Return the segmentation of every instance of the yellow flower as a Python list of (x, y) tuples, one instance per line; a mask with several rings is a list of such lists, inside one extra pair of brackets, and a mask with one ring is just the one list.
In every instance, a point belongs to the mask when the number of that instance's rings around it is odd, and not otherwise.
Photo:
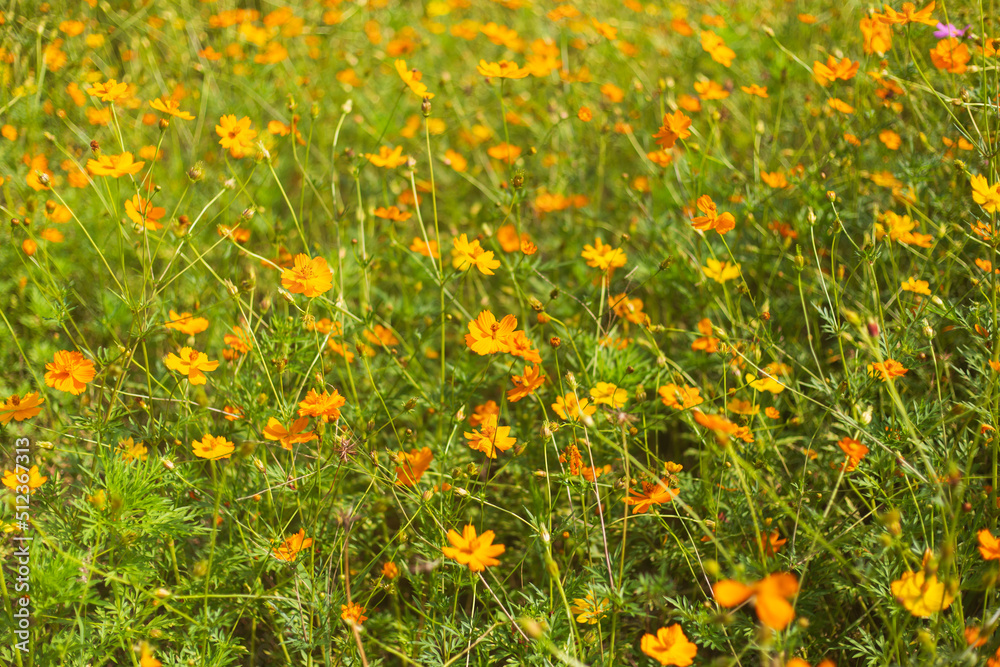
[(223, 436), (214, 436), (205, 433), (201, 441), (195, 440), (192, 444), (193, 453), (198, 457), (211, 460), (217, 460), (230, 458), (232, 453), (235, 449), (235, 445)]
[(729, 280), (741, 276), (740, 264), (731, 264), (726, 261), (721, 261), (709, 258), (706, 266), (702, 268), (705, 275), (710, 278), (721, 284)]
[[(891, 583), (890, 587), (893, 595), (912, 615), (919, 617), (926, 618), (949, 607), (954, 600), (954, 596), (948, 591), (944, 583), (939, 581), (935, 574), (927, 575), (923, 569), (916, 572), (908, 571), (902, 574), (901, 578)], [(929, 551), (924, 558), (925, 566), (928, 559)]]
[(18, 486), (27, 486), (29, 494), (34, 493), (36, 489), (47, 481), (48, 477), (42, 476), (39, 472), (38, 466), (34, 464), (27, 472), (28, 479), (26, 483), (21, 482), (18, 478), (26, 473), (17, 474), (16, 471), (4, 470), (2, 481), (3, 485), (11, 489), (16, 491)]
[(616, 409), (623, 407), (628, 399), (628, 393), (625, 389), (619, 388), (613, 384), (605, 382), (598, 382), (590, 391), (590, 395), (596, 405), (604, 404)]
[(301, 528), (298, 533), (289, 537), (272, 550), (272, 556), (279, 560), (287, 562), (291, 562), (295, 561), (300, 551), (309, 548), (313, 542), (312, 538), (305, 537), (305, 530)]
[(234, 114), (228, 114), (221, 117), (219, 123), (215, 128), (220, 139), (219, 144), (224, 148), (229, 150), (232, 157), (237, 158), (243, 157), (250, 149), (257, 132), (250, 129), (251, 121), (247, 116), (238, 120)]
[(467, 566), (473, 572), (483, 572), (487, 567), (501, 564), (495, 557), (505, 553), (505, 546), (501, 544), (492, 544), (495, 537), (493, 530), (488, 530), (478, 537), (474, 526), (466, 524), (461, 535), (453, 530), (449, 530), (447, 537), (452, 546), (442, 548), (443, 555)]
[(166, 367), (187, 376), (191, 385), (203, 385), (207, 383), (207, 378), (202, 371), (213, 371), (217, 369), (219, 362), (209, 360), (207, 354), (195, 350), (189, 347), (182, 347), (178, 354), (171, 353), (164, 359)]
[(398, 146), (394, 149), (390, 149), (386, 146), (380, 146), (378, 154), (365, 153), (364, 156), (372, 164), (378, 167), (393, 168), (406, 164), (410, 157), (402, 154), (402, 146)]
[(115, 79), (111, 79), (103, 83), (97, 83), (90, 87), (86, 88), (86, 92), (97, 97), (102, 101), (107, 102), (114, 102), (127, 94), (127, 84), (123, 82), (119, 84)]
[(591, 591), (583, 598), (574, 599), (570, 607), (571, 612), (576, 615), (576, 622), (591, 625), (597, 624), (601, 618), (605, 616), (610, 606), (610, 602), (608, 598), (602, 598), (599, 602), (596, 598), (595, 594)]
[(117, 178), (127, 174), (133, 175), (142, 169), (145, 163), (141, 161), (135, 162), (133, 158), (133, 154), (129, 152), (125, 152), (119, 155), (100, 155), (97, 160), (91, 159), (87, 161), (87, 168), (90, 173), (95, 176), (108, 176)]
[(193, 335), (204, 331), (209, 327), (209, 322), (206, 318), (200, 317), (193, 317), (190, 313), (186, 312), (179, 314), (173, 310), (169, 310), (169, 319), (163, 324), (166, 328), (176, 330), (189, 335)]
[(929, 285), (928, 281), (917, 280), (916, 278), (912, 277), (901, 283), (901, 288), (902, 290), (924, 295), (930, 295)]
[(686, 667), (693, 664), (693, 659), (697, 653), (697, 646), (688, 640), (678, 623), (667, 627), (660, 628), (655, 635), (646, 633), (641, 640), (641, 649), (643, 653), (655, 659), (662, 665), (672, 665), (678, 667)]
[(530, 75), (531, 71), (526, 68), (522, 68), (515, 63), (510, 61), (502, 60), (499, 62), (487, 62), (481, 59), (476, 71), (482, 76), (496, 78), (522, 79)]
[(990, 185), (983, 175), (972, 176), (971, 181), (974, 201), (981, 206), (986, 212), (993, 213), (997, 211), (1000, 206), (1000, 183)]
[(129, 463), (135, 460), (146, 461), (148, 454), (148, 450), (142, 442), (134, 443), (132, 436), (119, 442), (118, 447), (119, 452), (125, 462)]
[(150, 106), (158, 111), (183, 120), (191, 120), (195, 117), (188, 112), (180, 110), (179, 103), (171, 99), (161, 97), (149, 102)]
[(308, 298), (312, 298), (321, 295), (332, 288), (332, 272), (326, 260), (322, 257), (311, 258), (305, 254), (298, 254), (294, 259), (293, 267), (284, 269), (281, 278), (283, 287), (295, 294), (302, 294)]
[(421, 82), (421, 73), (415, 69), (408, 69), (405, 60), (397, 59), (394, 63), (395, 68), (402, 81), (406, 84), (408, 88), (421, 98), (432, 99), (434, 94), (428, 92), (426, 85)]
[(20, 422), (36, 416), (40, 413), (44, 399), (39, 398), (39, 392), (30, 392), (22, 398), (17, 394), (13, 394), (2, 404), (0, 404), (0, 424), (7, 425), (12, 419)]

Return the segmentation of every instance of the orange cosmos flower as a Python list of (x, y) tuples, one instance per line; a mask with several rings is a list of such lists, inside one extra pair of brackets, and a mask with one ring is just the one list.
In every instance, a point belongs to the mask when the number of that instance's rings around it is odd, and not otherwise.
[(678, 667), (686, 667), (693, 664), (693, 659), (697, 653), (697, 646), (688, 640), (679, 624), (659, 628), (656, 634), (645, 634), (642, 638), (640, 647), (642, 652), (656, 660), (663, 666), (671, 665)]
[(499, 407), (495, 401), (490, 400), (485, 403), (475, 406), (472, 413), (469, 418), (470, 427), (476, 427), (482, 424), (489, 415), (499, 416)]
[(483, 310), (477, 318), (468, 323), (469, 333), (465, 335), (466, 345), (479, 355), (487, 355), (499, 352), (508, 352), (510, 348), (508, 341), (517, 324), (516, 319), (513, 315), (506, 315), (499, 323), (490, 310)]
[(789, 184), (785, 175), (781, 170), (774, 172), (760, 172), (761, 179), (770, 187), (776, 189), (788, 188)]
[(173, 310), (169, 310), (168, 315), (169, 319), (163, 324), (166, 328), (176, 330), (189, 335), (194, 335), (204, 331), (209, 327), (209, 322), (206, 318), (200, 317), (193, 317), (190, 313), (186, 312), (179, 314)]
[(954, 38), (947, 38), (939, 41), (934, 49), (930, 50), (930, 55), (932, 62), (937, 69), (944, 70), (950, 73), (957, 74), (964, 73), (967, 69), (967, 64), (971, 57), (969, 50), (966, 44)]
[(794, 609), (788, 600), (793, 598), (798, 591), (798, 579), (791, 573), (774, 573), (748, 586), (732, 580), (724, 580), (716, 583), (713, 587), (713, 593), (718, 605), (729, 608), (739, 605), (752, 598), (759, 618), (765, 627), (775, 630), (783, 630), (795, 617)]
[(916, 228), (916, 222), (906, 215), (901, 216), (891, 211), (886, 211), (881, 217), (881, 222), (875, 224), (876, 236), (880, 241), (886, 234), (891, 241), (898, 241), (905, 244), (928, 248), (932, 246), (933, 236), (912, 231)]
[(849, 80), (855, 76), (859, 68), (860, 62), (852, 61), (846, 57), (838, 61), (832, 56), (828, 56), (826, 64), (815, 61), (813, 65), (813, 73), (817, 80), (821, 85), (826, 86), (834, 80)]
[(481, 75), (485, 77), (499, 78), (518, 79), (526, 78), (531, 73), (530, 69), (522, 68), (515, 63), (510, 61), (502, 60), (498, 63), (494, 62), (487, 62), (481, 59), (476, 71)]
[(487, 149), (487, 154), (491, 157), (498, 160), (505, 161), (511, 164), (518, 159), (522, 152), (521, 148), (515, 145), (510, 144), (506, 142), (502, 142)]
[(151, 202), (140, 195), (136, 194), (130, 199), (126, 201), (124, 206), (126, 214), (135, 224), (144, 229), (155, 231), (161, 229), (163, 225), (158, 222), (166, 213), (164, 207), (154, 207)]
[(145, 161), (134, 162), (133, 154), (129, 152), (125, 152), (119, 155), (110, 155), (102, 154), (96, 159), (89, 159), (87, 163), (87, 168), (90, 173), (95, 176), (108, 176), (117, 178), (127, 174), (133, 175), (139, 172), (143, 168)]
[(867, 366), (869, 374), (873, 374), (877, 371), (880, 375), (883, 382), (905, 375), (909, 371), (901, 363), (889, 357), (883, 362), (872, 363)]
[(494, 269), (499, 268), (501, 264), (500, 260), (495, 260), (493, 251), (487, 251), (481, 247), (478, 239), (469, 242), (466, 233), (453, 240), (452, 261), (454, 268), (465, 271), (474, 266), (484, 275), (494, 275)]
[(427, 470), (433, 458), (433, 454), (429, 447), (424, 447), (421, 449), (411, 449), (409, 453), (404, 452), (400, 452), (398, 460), (400, 464), (396, 468), (396, 484), (409, 487), (416, 485)]
[(364, 156), (373, 166), (388, 168), (395, 168), (407, 163), (411, 157), (402, 154), (402, 146), (398, 146), (393, 149), (391, 149), (386, 146), (380, 146), (378, 154), (365, 153)]
[(414, 238), (409, 247), (410, 250), (426, 257), (439, 258), (440, 254), (437, 241), (433, 240), (426, 241), (419, 237), (414, 237)]
[(421, 82), (422, 74), (416, 69), (408, 69), (405, 60), (398, 59), (394, 61), (394, 66), (399, 76), (411, 91), (421, 98), (432, 99), (434, 94), (428, 92), (427, 86)]
[(510, 426), (497, 427), (498, 419), (497, 415), (488, 415), (484, 419), (478, 431), (462, 433), (467, 440), (470, 448), (483, 453), (491, 459), (496, 458), (496, 451), (506, 451), (516, 444), (516, 438), (509, 436)]
[(230, 348), (223, 351), (223, 357), (230, 361), (248, 352), (252, 348), (253, 342), (249, 332), (238, 326), (232, 326), (232, 333), (224, 334), (223, 341)]
[(767, 87), (762, 87), (756, 84), (752, 84), (751, 86), (741, 86), (741, 90), (745, 93), (763, 98), (768, 98)]
[(724, 234), (735, 228), (735, 217), (730, 213), (726, 212), (719, 215), (717, 211), (717, 207), (709, 195), (703, 195), (697, 199), (697, 207), (704, 215), (692, 218), (692, 226), (699, 231), (706, 231), (714, 229), (720, 234)]
[(514, 331), (507, 340), (508, 349), (507, 352), (513, 355), (521, 358), (528, 362), (536, 364), (541, 363), (541, 358), (538, 350), (534, 349), (533, 345), (526, 335), (524, 331)]
[(977, 537), (979, 544), (979, 550), (984, 560), (1000, 560), (1000, 540), (993, 536), (991, 532), (987, 529), (982, 529), (977, 533)]
[(670, 114), (664, 114), (662, 124), (657, 133), (652, 136), (656, 139), (656, 143), (665, 149), (671, 149), (675, 144), (678, 139), (687, 139), (691, 134), (690, 129), (691, 119), (681, 111), (678, 110)]
[(27, 484), (22, 484), (18, 479), (19, 475), (14, 471), (4, 470), (2, 481), (3, 485), (15, 492), (18, 486), (28, 486), (28, 494), (32, 494), (42, 485), (48, 480), (48, 477), (40, 475), (38, 465), (33, 465), (28, 471), (28, 480)]
[(853, 438), (848, 437), (844, 437), (837, 443), (839, 448), (846, 454), (847, 458), (845, 472), (849, 472), (854, 471), (862, 459), (869, 453), (869, 449), (859, 441)]
[(283, 427), (279, 421), (272, 417), (268, 421), (267, 425), (263, 430), (264, 437), (268, 440), (280, 442), (282, 449), (291, 450), (294, 444), (303, 443), (318, 439), (317, 435), (312, 431), (305, 431), (308, 425), (308, 417), (301, 417), (294, 421), (290, 429)]
[(978, 204), (987, 212), (994, 213), (1000, 208), (1000, 183), (993, 184), (989, 184), (984, 176), (981, 175), (971, 176), (970, 182), (972, 187), (973, 200)]
[(326, 260), (322, 257), (311, 258), (305, 254), (297, 254), (294, 259), (293, 267), (284, 270), (281, 277), (283, 287), (292, 293), (301, 294), (309, 298), (313, 298), (330, 290), (332, 286), (332, 272)]
[(0, 424), (7, 425), (12, 419), (19, 422), (32, 418), (40, 413), (44, 399), (39, 398), (39, 392), (31, 392), (22, 397), (16, 394), (11, 395), (3, 404), (0, 404)]
[(918, 280), (914, 277), (912, 277), (902, 282), (901, 287), (902, 291), (907, 291), (923, 295), (930, 295), (929, 282), (927, 281)]
[(352, 603), (349, 605), (341, 605), (341, 619), (352, 623), (356, 625), (360, 625), (369, 618), (363, 614), (366, 610), (366, 608), (357, 603)]
[(279, 560), (287, 562), (294, 562), (297, 558), (299, 552), (310, 547), (313, 542), (312, 538), (305, 537), (305, 530), (301, 529), (297, 534), (293, 534), (272, 550), (272, 556)]
[(230, 458), (232, 453), (235, 449), (235, 445), (223, 436), (213, 436), (209, 434), (204, 434), (201, 441), (193, 441), (192, 446), (194, 454), (199, 457), (210, 460), (218, 460)]
[(595, 238), (595, 245), (585, 244), (581, 256), (587, 260), (587, 265), (596, 268), (607, 271), (624, 266), (627, 260), (627, 256), (623, 250), (604, 244), (600, 238)]
[(700, 35), (701, 45), (704, 51), (709, 53), (712, 59), (718, 63), (726, 67), (730, 67), (732, 61), (735, 57), (735, 52), (728, 48), (722, 38), (712, 31), (701, 31)]
[(890, 150), (897, 150), (901, 145), (901, 137), (894, 131), (886, 129), (880, 132), (878, 136), (879, 140)]
[(340, 418), (340, 408), (345, 405), (346, 399), (335, 389), (331, 392), (325, 392), (319, 393), (311, 389), (299, 404), (298, 415), (306, 417), (322, 418), (325, 423)]
[(832, 98), (827, 101), (828, 106), (837, 111), (847, 114), (854, 114), (855, 108), (842, 100), (838, 98)]
[(400, 222), (408, 220), (413, 214), (409, 212), (403, 212), (396, 206), (391, 206), (389, 207), (377, 207), (373, 212), (374, 216), (380, 218)]
[(709, 80), (707, 81), (699, 81), (694, 83), (694, 87), (699, 96), (703, 100), (718, 100), (728, 98), (731, 94), (719, 84), (714, 81)]
[(215, 128), (220, 139), (219, 144), (230, 151), (230, 155), (235, 158), (243, 158), (253, 145), (253, 140), (258, 135), (256, 131), (250, 129), (251, 121), (247, 116), (238, 120), (234, 114), (228, 114), (221, 117), (219, 123)]
[(505, 545), (492, 543), (496, 536), (492, 530), (485, 531), (481, 536), (477, 536), (477, 532), (474, 526), (466, 524), (461, 535), (453, 530), (449, 530), (447, 537), (452, 546), (442, 548), (443, 554), (463, 565), (467, 565), (472, 572), (482, 572), (488, 567), (501, 564), (496, 557), (505, 552)]
[(863, 49), (867, 55), (876, 54), (883, 56), (892, 46), (892, 31), (888, 24), (884, 23), (876, 17), (867, 18), (861, 18), (860, 25), (864, 40)]
[(646, 513), (652, 506), (672, 501), (678, 494), (678, 489), (669, 488), (669, 478), (664, 478), (655, 482), (642, 482), (642, 491), (629, 489), (630, 497), (625, 498), (626, 505), (633, 506), (633, 514), (639, 514)]
[(171, 353), (163, 359), (167, 368), (187, 376), (191, 385), (203, 385), (207, 383), (207, 378), (204, 374), (204, 370), (210, 372), (217, 369), (219, 362), (209, 360), (207, 354), (195, 350), (190, 347), (182, 347), (178, 354)]
[(681, 386), (674, 383), (669, 383), (658, 388), (658, 393), (661, 398), (661, 402), (666, 406), (678, 410), (682, 410), (694, 407), (701, 404), (703, 401), (698, 388), (685, 385)]
[(113, 103), (127, 94), (127, 84), (123, 82), (119, 84), (115, 79), (111, 79), (103, 83), (97, 83), (85, 89), (88, 94), (98, 97), (101, 101)]
[(706, 266), (702, 268), (703, 272), (707, 277), (712, 279), (721, 284), (731, 279), (741, 276), (741, 264), (731, 264), (727, 261), (721, 261), (710, 258), (706, 259)]
[(79, 351), (57, 351), (54, 356), (53, 362), (46, 364), (45, 382), (47, 386), (76, 395), (81, 394), (85, 389), (87, 384), (94, 379), (96, 372), (93, 362), (87, 359)]
[(543, 384), (545, 380), (545, 376), (541, 374), (539, 366), (535, 365), (531, 367), (525, 367), (524, 374), (520, 376), (516, 375), (511, 377), (515, 387), (507, 392), (507, 399), (509, 403), (517, 402), (531, 394)]
[(887, 24), (896, 24), (905, 25), (909, 23), (921, 23), (926, 25), (935, 26), (938, 21), (931, 16), (936, 3), (932, 1), (922, 9), (918, 11), (914, 3), (908, 2), (903, 3), (901, 11), (897, 11), (884, 4), (885, 14), (876, 16), (880, 21)]
[(171, 99), (161, 97), (149, 102), (151, 107), (161, 112), (183, 120), (191, 120), (195, 117), (188, 112), (180, 110), (179, 103)]
[(399, 576), (399, 569), (392, 561), (384, 563), (382, 570), (382, 576), (388, 579), (394, 579)]

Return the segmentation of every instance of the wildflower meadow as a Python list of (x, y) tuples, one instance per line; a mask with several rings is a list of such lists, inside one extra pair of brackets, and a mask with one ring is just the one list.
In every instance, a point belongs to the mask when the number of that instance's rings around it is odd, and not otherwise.
[(675, 667), (1000, 666), (1000, 153), (1000, 10), (994, 0), (880, 4), (846, 1), (321, 0), (14, 0), (0, 4), (0, 474), (0, 663), (13, 666), (274, 667), (533, 665)]

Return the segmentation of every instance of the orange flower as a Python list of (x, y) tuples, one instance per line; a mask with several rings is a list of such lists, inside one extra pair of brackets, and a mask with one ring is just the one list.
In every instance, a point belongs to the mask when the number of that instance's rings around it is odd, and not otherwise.
[(979, 544), (979, 550), (984, 560), (1000, 560), (1000, 540), (992, 535), (989, 529), (982, 529), (977, 533), (977, 537)]
[(274, 418), (269, 418), (267, 425), (263, 430), (264, 437), (268, 440), (275, 441), (279, 441), (283, 449), (290, 450), (294, 444), (303, 443), (318, 439), (317, 435), (312, 431), (305, 431), (308, 425), (308, 417), (303, 416), (294, 421), (290, 429), (286, 429), (280, 422)]
[(756, 84), (753, 84), (749, 86), (741, 86), (741, 90), (745, 93), (763, 98), (768, 98), (767, 87), (762, 87)]
[(125, 152), (119, 155), (110, 155), (102, 154), (96, 160), (92, 159), (88, 160), (87, 164), (87, 168), (90, 173), (95, 176), (108, 176), (117, 178), (127, 174), (133, 175), (142, 169), (145, 163), (141, 161), (135, 163), (132, 153)]
[(860, 25), (864, 40), (863, 48), (864, 52), (869, 55), (876, 53), (882, 57), (888, 50), (892, 48), (892, 31), (888, 24), (884, 23), (876, 17), (867, 18), (861, 18)]
[(852, 61), (846, 57), (838, 61), (832, 56), (828, 56), (826, 64), (814, 60), (813, 67), (813, 73), (817, 80), (821, 85), (826, 86), (835, 80), (849, 80), (855, 76), (859, 68), (860, 62)]
[(234, 114), (228, 114), (221, 117), (219, 123), (215, 128), (220, 139), (219, 144), (224, 148), (229, 150), (232, 157), (239, 158), (245, 156), (252, 146), (254, 138), (258, 135), (256, 131), (250, 129), (251, 121), (247, 116), (238, 120)]
[(589, 122), (593, 119), (593, 114), (591, 110), (586, 106), (581, 106), (577, 113), (577, 118), (584, 122)]
[(563, 420), (578, 422), (592, 416), (596, 411), (596, 405), (590, 404), (590, 400), (586, 398), (580, 400), (575, 393), (570, 392), (563, 396), (557, 397), (555, 403), (551, 404), (551, 409)]
[(626, 505), (633, 506), (633, 514), (639, 514), (646, 513), (651, 506), (669, 502), (678, 496), (678, 489), (669, 488), (669, 478), (664, 478), (655, 482), (642, 482), (642, 492), (634, 489), (629, 490), (630, 496), (625, 499)]
[(7, 425), (12, 419), (19, 422), (32, 418), (40, 413), (44, 399), (39, 399), (39, 392), (31, 392), (22, 397), (16, 394), (11, 395), (3, 404), (0, 404), (0, 424)]
[(487, 567), (501, 564), (496, 557), (505, 552), (505, 546), (501, 544), (492, 544), (496, 534), (491, 530), (485, 531), (481, 536), (477, 536), (477, 532), (474, 526), (466, 524), (461, 535), (453, 530), (449, 530), (447, 537), (452, 546), (442, 548), (443, 554), (463, 565), (467, 565), (472, 572), (482, 572)]
[(311, 258), (305, 254), (297, 254), (294, 259), (294, 266), (283, 270), (281, 278), (283, 287), (296, 294), (302, 294), (310, 299), (331, 290), (332, 285), (332, 272), (326, 260), (322, 257)]
[(187, 112), (180, 110), (179, 103), (171, 99), (161, 97), (149, 102), (151, 107), (161, 112), (178, 118), (182, 120), (193, 120), (194, 116)]
[(379, 218), (386, 219), (398, 222), (402, 222), (408, 220), (413, 214), (409, 212), (403, 212), (396, 206), (391, 206), (389, 207), (377, 207), (373, 212), (374, 216)]
[(412, 92), (421, 98), (432, 99), (434, 94), (428, 92), (427, 86), (421, 82), (422, 74), (416, 69), (408, 69), (405, 60), (397, 59), (394, 63), (395, 69), (402, 80)]
[(627, 260), (627, 256), (623, 250), (604, 244), (600, 238), (596, 238), (593, 246), (585, 244), (581, 256), (587, 260), (587, 265), (596, 268), (607, 271), (624, 266)]
[(305, 530), (301, 529), (297, 534), (293, 534), (272, 550), (272, 556), (279, 560), (287, 562), (294, 562), (298, 556), (299, 552), (310, 547), (314, 539), (305, 537)]
[(671, 149), (675, 144), (678, 139), (687, 139), (691, 134), (690, 129), (691, 119), (681, 111), (677, 110), (671, 114), (664, 114), (662, 124), (657, 133), (653, 135), (658, 145), (665, 149)]
[(516, 438), (509, 436), (510, 426), (498, 427), (498, 416), (489, 414), (483, 421), (478, 432), (463, 432), (464, 437), (468, 440), (469, 447), (483, 453), (491, 459), (496, 458), (496, 450), (503, 452), (511, 448), (516, 442)]
[(694, 87), (699, 96), (703, 100), (718, 100), (728, 98), (731, 94), (719, 84), (714, 81), (709, 80), (707, 81), (699, 81), (694, 83)]
[(247, 353), (252, 348), (253, 342), (249, 332), (238, 326), (232, 326), (232, 333), (224, 334), (223, 341), (230, 349), (223, 350), (223, 357), (230, 361), (237, 358), (241, 355)]
[(780, 189), (787, 188), (789, 184), (785, 175), (781, 170), (774, 172), (760, 172), (761, 179), (770, 187), (776, 189)]
[(697, 646), (688, 640), (678, 623), (670, 626), (660, 628), (655, 635), (646, 633), (641, 640), (641, 648), (642, 652), (658, 661), (662, 665), (672, 665), (678, 667), (686, 667), (693, 664), (693, 659), (697, 653)]
[(696, 423), (714, 432), (718, 437), (727, 438), (738, 430), (738, 426), (723, 415), (717, 414), (707, 415), (699, 410), (693, 410), (692, 413)]
[(465, 335), (466, 345), (479, 355), (485, 355), (509, 351), (509, 345), (508, 341), (517, 324), (516, 319), (513, 315), (506, 315), (499, 323), (490, 310), (483, 310), (477, 318), (468, 322), (469, 334)]
[(828, 106), (837, 111), (847, 114), (854, 114), (855, 108), (849, 104), (838, 98), (832, 98), (827, 101)]
[(732, 61), (735, 57), (735, 53), (729, 48), (725, 44), (724, 40), (712, 31), (701, 31), (700, 35), (701, 45), (704, 51), (709, 53), (713, 60), (726, 67), (730, 67)]
[(166, 328), (176, 330), (189, 335), (194, 335), (204, 331), (209, 327), (209, 322), (206, 318), (200, 317), (193, 317), (190, 313), (186, 312), (179, 314), (173, 310), (169, 310), (168, 314), (169, 318), (164, 324)]
[(967, 69), (967, 64), (971, 58), (969, 50), (966, 44), (954, 38), (947, 38), (939, 41), (935, 47), (930, 52), (931, 61), (937, 69), (945, 70), (950, 73), (959, 74), (964, 73)]
[(877, 17), (881, 22), (888, 24), (896, 24), (905, 25), (909, 23), (921, 23), (926, 25), (935, 26), (938, 21), (931, 16), (936, 3), (932, 1), (922, 9), (918, 11), (914, 3), (908, 2), (903, 3), (901, 11), (898, 12), (887, 5), (884, 4), (885, 14)]
[(204, 434), (201, 441), (195, 440), (192, 444), (193, 453), (198, 457), (211, 460), (229, 459), (232, 453), (235, 449), (235, 445), (223, 436), (213, 436), (209, 434)]
[(319, 393), (311, 389), (300, 403), (298, 412), (299, 416), (321, 418), (326, 423), (340, 418), (340, 408), (345, 405), (346, 399), (335, 389), (331, 392), (325, 392)]
[(434, 240), (425, 241), (419, 237), (415, 237), (409, 247), (410, 250), (426, 257), (439, 258), (440, 254), (438, 247), (438, 242)]
[(901, 283), (901, 288), (903, 291), (907, 291), (923, 295), (931, 295), (928, 281), (917, 280), (914, 276)]
[(531, 367), (525, 367), (524, 374), (520, 376), (516, 375), (511, 377), (515, 387), (507, 392), (507, 400), (511, 403), (516, 402), (533, 393), (545, 382), (545, 376), (541, 374), (540, 368), (536, 365)]
[(507, 341), (508, 347), (508, 353), (521, 358), (528, 362), (536, 364), (541, 363), (541, 358), (538, 350), (534, 349), (531, 342), (523, 331), (514, 331)]
[(189, 347), (182, 347), (178, 354), (170, 353), (164, 360), (166, 367), (187, 376), (191, 385), (203, 385), (207, 383), (207, 379), (203, 371), (211, 372), (217, 369), (219, 362), (209, 360), (207, 354), (195, 350)]
[(154, 207), (151, 202), (140, 195), (136, 194), (130, 199), (126, 201), (124, 206), (126, 214), (133, 223), (144, 229), (155, 231), (161, 229), (163, 225), (158, 222), (166, 213), (164, 207)]
[(720, 215), (718, 214), (716, 205), (708, 195), (703, 195), (697, 199), (697, 208), (705, 214), (701, 216), (696, 216), (692, 218), (692, 226), (699, 231), (703, 231), (714, 230), (723, 235), (735, 228), (735, 218), (731, 213), (725, 212)]
[(694, 407), (704, 402), (697, 387), (683, 386), (672, 383), (669, 383), (658, 388), (658, 393), (661, 398), (661, 402), (666, 406), (678, 410), (682, 410)]
[(394, 168), (407, 163), (410, 157), (402, 154), (402, 146), (398, 146), (393, 149), (391, 149), (386, 146), (380, 146), (378, 154), (365, 153), (364, 156), (373, 166), (388, 168)]
[(96, 372), (93, 362), (87, 359), (79, 351), (57, 351), (54, 356), (53, 362), (46, 364), (45, 382), (47, 386), (76, 395), (81, 394), (85, 389), (87, 384), (94, 379)]
[(878, 136), (880, 141), (890, 150), (897, 150), (901, 145), (901, 137), (894, 131), (887, 129), (880, 132)]
[(411, 487), (418, 483), (423, 475), (427, 470), (433, 458), (433, 454), (429, 447), (424, 447), (421, 449), (411, 449), (409, 453), (404, 452), (400, 452), (399, 460), (400, 464), (396, 468), (396, 485)]
[(739, 277), (741, 274), (741, 264), (731, 264), (727, 261), (720, 261), (709, 257), (706, 261), (706, 266), (702, 268), (703, 274), (721, 284), (729, 280)]
[(364, 615), (366, 608), (357, 603), (352, 603), (349, 605), (341, 605), (341, 619), (360, 626), (368, 617)]
[(123, 82), (119, 84), (115, 79), (111, 79), (103, 83), (97, 83), (85, 89), (88, 94), (98, 97), (101, 101), (113, 103), (127, 94), (127, 84)]
[(499, 407), (495, 401), (489, 400), (484, 404), (476, 405), (469, 419), (470, 426), (477, 427), (483, 423), (490, 415), (499, 416)]
[(522, 152), (521, 148), (515, 145), (512, 145), (506, 142), (502, 142), (487, 149), (487, 154), (491, 157), (495, 159), (504, 161), (510, 164), (517, 160)]
[(494, 62), (487, 62), (481, 59), (476, 71), (481, 75), (485, 77), (517, 79), (525, 78), (531, 74), (530, 69), (522, 68), (515, 63), (510, 61), (502, 60), (498, 63)]
[(837, 444), (847, 457), (845, 472), (850, 472), (856, 469), (861, 460), (870, 450), (859, 441), (853, 438), (847, 437), (843, 437)]
[(881, 376), (883, 382), (905, 375), (909, 371), (901, 363), (891, 358), (887, 358), (884, 362), (869, 364), (867, 368), (870, 375), (877, 371)]
[(765, 627), (775, 630), (783, 630), (795, 617), (794, 609), (788, 600), (794, 597), (798, 591), (798, 579), (791, 573), (774, 573), (748, 586), (732, 580), (724, 580), (716, 583), (713, 587), (713, 593), (718, 605), (729, 609), (753, 598), (758, 617)]
[(389, 580), (394, 579), (399, 576), (399, 569), (392, 561), (384, 563), (382, 570), (382, 576)]

